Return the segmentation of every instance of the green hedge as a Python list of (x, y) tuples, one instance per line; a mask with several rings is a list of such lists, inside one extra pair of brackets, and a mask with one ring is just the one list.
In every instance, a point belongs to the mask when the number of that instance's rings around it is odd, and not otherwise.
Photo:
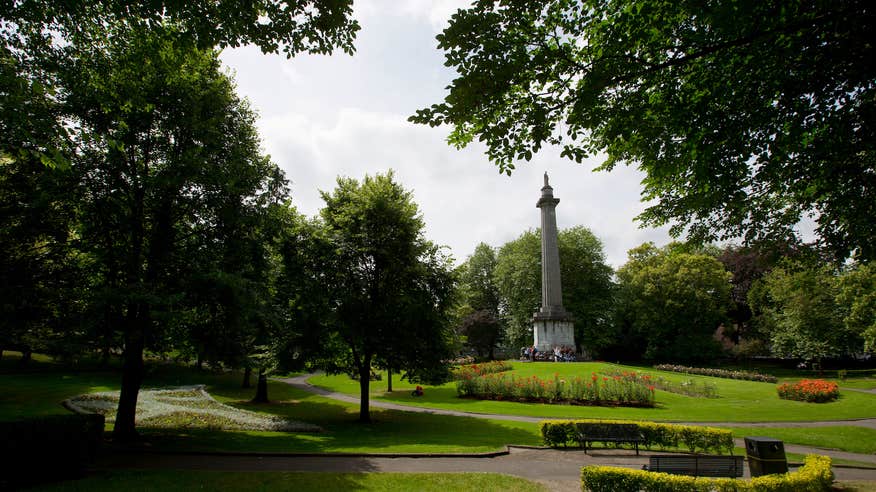
[(806, 457), (804, 466), (792, 473), (762, 476), (754, 478), (749, 481), (725, 478), (712, 479), (630, 469), (604, 466), (590, 466), (582, 468), (581, 476), (582, 490), (594, 492), (773, 492), (830, 492), (834, 476), (832, 470), (830, 457), (811, 455)]
[(73, 414), (71, 415), (54, 415), (21, 420), (0, 422), (0, 452), (3, 456), (0, 477), (0, 490), (50, 480), (71, 478), (83, 475), (85, 468), (94, 458), (102, 442), (105, 422), (103, 415), (93, 414)]
[(734, 447), (732, 431), (700, 426), (693, 426), (648, 422), (601, 420), (548, 420), (541, 422), (541, 431), (544, 443), (552, 447), (566, 447), (570, 445), (583, 447), (583, 443), (578, 442), (579, 428), (596, 424), (610, 425), (617, 424), (637, 424), (643, 440), (643, 444), (648, 450), (657, 447), (661, 449), (674, 448), (686, 448), (691, 452), (731, 453)]

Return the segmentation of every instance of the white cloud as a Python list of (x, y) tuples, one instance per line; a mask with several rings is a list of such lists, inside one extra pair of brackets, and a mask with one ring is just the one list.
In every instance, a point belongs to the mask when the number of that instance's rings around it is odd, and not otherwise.
[(487, 160), (480, 144), (458, 151), (445, 144), (447, 129), (413, 125), (406, 120), (416, 109), (440, 101), (453, 74), (443, 65), (443, 54), (436, 50), (435, 36), (456, 8), (466, 6), (468, 1), (356, 0), (356, 15), (363, 27), (357, 39), (356, 55), (301, 56), (288, 60), (282, 56), (262, 55), (258, 49), (249, 47), (224, 51), (222, 60), (235, 70), (240, 94), (250, 99), (261, 116), (258, 124), (266, 150), (290, 177), (293, 203), (305, 214), (314, 215), (322, 206), (319, 190), (333, 190), (338, 174), (357, 178), (393, 169), (400, 183), (411, 190), (425, 218), (429, 240), (449, 246), (457, 260), (465, 259), (480, 241), (497, 247), (539, 224), (539, 211), (535, 208), (545, 171), (549, 171), (556, 196), (562, 200), (557, 210), (559, 228), (586, 225), (603, 241), (609, 262), (616, 267), (625, 262), (627, 250), (649, 239), (661, 244), (669, 240), (665, 230), (640, 230), (631, 220), (644, 208), (639, 202), (641, 173), (629, 168), (618, 168), (610, 173), (591, 173), (598, 160), (579, 165), (560, 158), (556, 149), (546, 149), (530, 163), (522, 163), (511, 177), (500, 174)]

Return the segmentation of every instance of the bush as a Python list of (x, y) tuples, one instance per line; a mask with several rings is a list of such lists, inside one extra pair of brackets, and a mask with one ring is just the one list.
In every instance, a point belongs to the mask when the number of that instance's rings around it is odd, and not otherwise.
[(673, 372), (707, 376), (730, 379), (744, 380), (773, 383), (777, 382), (777, 378), (773, 376), (747, 371), (737, 371), (720, 369), (706, 368), (696, 368), (679, 365), (664, 364), (654, 366), (655, 369)]
[(834, 476), (831, 470), (831, 461), (829, 457), (810, 455), (806, 457), (804, 466), (794, 473), (762, 476), (754, 478), (748, 481), (724, 478), (711, 479), (605, 466), (590, 466), (582, 468), (581, 475), (582, 489), (597, 492), (785, 492), (830, 492)]
[(540, 427), (544, 443), (552, 447), (566, 447), (570, 445), (581, 446), (577, 441), (579, 426), (583, 425), (602, 424), (606, 425), (619, 424), (634, 424), (638, 426), (645, 448), (650, 449), (656, 446), (662, 449), (685, 447), (691, 452), (710, 452), (718, 454), (731, 452), (734, 446), (732, 432), (727, 430), (700, 426), (691, 426), (650, 422), (600, 420), (564, 421), (549, 420), (542, 421)]
[(8, 422), (0, 422), (0, 452), (3, 456), (4, 471), (0, 477), (0, 490), (50, 480), (80, 477), (84, 472), (86, 465), (92, 461), (98, 451), (103, 438), (105, 417), (97, 414), (74, 415), (55, 415)]
[(778, 396), (782, 399), (793, 400), (817, 403), (823, 403), (836, 400), (839, 396), (839, 389), (836, 383), (829, 382), (822, 380), (802, 380), (792, 385), (785, 383), (777, 387)]

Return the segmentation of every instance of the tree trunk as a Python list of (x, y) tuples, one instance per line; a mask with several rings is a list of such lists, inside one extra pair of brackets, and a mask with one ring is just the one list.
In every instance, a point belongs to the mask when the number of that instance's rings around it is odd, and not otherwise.
[(359, 368), (360, 396), (360, 408), (359, 423), (370, 423), (370, 404), (369, 400), (370, 394), (370, 378), (371, 360), (370, 356), (365, 356)]
[(20, 366), (24, 367), (28, 365), (32, 358), (32, 350), (27, 346), (22, 348), (20, 363), (19, 361)]
[(254, 403), (269, 403), (268, 397), (267, 376), (261, 368), (258, 376), (257, 391), (255, 396), (252, 401)]
[(388, 385), (387, 389), (388, 393), (393, 391), (392, 382), (392, 369), (388, 367), (387, 372), (387, 377)]
[[(149, 320), (144, 320), (141, 313), (135, 313), (130, 321), (129, 329), (125, 337), (125, 344), (122, 381), (116, 420), (113, 432), (113, 439), (122, 442), (129, 442), (135, 440), (137, 436), (135, 425), (135, 419), (138, 395), (143, 379), (144, 368), (143, 355), (145, 339), (142, 327)], [(138, 306), (134, 311), (145, 310), (144, 306)]]
[(252, 371), (250, 367), (245, 367), (242, 384), (242, 388), (250, 388), (251, 386), (251, 373)]

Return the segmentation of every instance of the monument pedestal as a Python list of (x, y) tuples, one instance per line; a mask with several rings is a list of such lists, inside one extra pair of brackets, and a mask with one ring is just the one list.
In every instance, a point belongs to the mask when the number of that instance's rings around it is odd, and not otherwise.
[(571, 320), (565, 319), (558, 319), (540, 318), (536, 316), (533, 320), (533, 324), (534, 344), (539, 352), (547, 353), (553, 351), (554, 347), (560, 347), (565, 346), (575, 349), (574, 330), (574, 324)]

